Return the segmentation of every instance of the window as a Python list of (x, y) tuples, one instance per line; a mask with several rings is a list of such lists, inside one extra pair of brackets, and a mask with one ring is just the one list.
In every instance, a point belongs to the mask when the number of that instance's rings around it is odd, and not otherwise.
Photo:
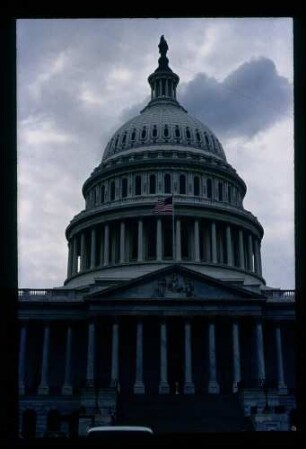
[(218, 195), (219, 201), (223, 201), (223, 184), (222, 182), (218, 182)]
[(186, 176), (182, 174), (181, 176), (180, 174), (179, 183), (179, 193), (182, 194), (186, 194)]
[(126, 141), (127, 133), (125, 132), (122, 139), (122, 146), (125, 146)]
[(152, 133), (152, 137), (155, 138), (157, 137), (157, 127), (155, 124), (153, 127)]
[(105, 187), (103, 184), (101, 187), (101, 203), (104, 203), (105, 199)]
[(116, 182), (112, 181), (110, 187), (110, 199), (112, 202), (115, 198), (115, 183)]
[(181, 134), (179, 126), (176, 126), (175, 129), (175, 136), (176, 138), (180, 138)]
[(199, 196), (200, 192), (199, 193), (200, 187), (200, 183), (199, 178), (200, 177), (196, 176), (194, 178), (194, 196)]
[(201, 139), (200, 134), (198, 130), (196, 130), (196, 138), (198, 142), (201, 142)]
[(165, 138), (169, 137), (169, 130), (167, 125), (165, 125), (164, 130), (164, 137), (167, 137)]
[(123, 178), (122, 181), (121, 189), (122, 189), (121, 193), (122, 197), (123, 198), (127, 197), (127, 184), (128, 186), (127, 178)]
[(115, 149), (117, 149), (119, 139), (119, 135), (117, 135), (115, 143)]
[(131, 141), (134, 141), (136, 136), (136, 129), (134, 128), (132, 132), (131, 139)]
[(167, 193), (171, 193), (171, 178), (170, 174), (166, 174), (164, 178), (164, 192)]
[(209, 141), (207, 136), (205, 133), (205, 137), (204, 135), (206, 144), (209, 148)]
[(153, 174), (151, 174), (149, 178), (149, 193), (151, 194), (155, 194), (156, 192), (156, 176)]
[(231, 203), (232, 201), (232, 189), (230, 185), (228, 185), (228, 202)]
[(142, 185), (142, 179), (140, 175), (136, 175), (135, 180), (135, 195), (141, 195)]
[(164, 79), (162, 79), (162, 95), (165, 95), (165, 88), (166, 80)]
[(144, 139), (146, 138), (147, 132), (146, 127), (144, 126), (141, 134), (141, 138)]
[(212, 198), (212, 181), (211, 179), (207, 179), (207, 196), (208, 198)]
[(191, 135), (190, 130), (187, 126), (186, 130), (186, 134), (187, 140), (190, 140), (191, 139)]

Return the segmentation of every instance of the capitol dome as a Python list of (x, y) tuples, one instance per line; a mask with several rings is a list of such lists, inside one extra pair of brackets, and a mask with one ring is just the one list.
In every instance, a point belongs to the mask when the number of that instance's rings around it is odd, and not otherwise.
[(196, 151), (201, 151), (205, 154), (226, 160), (224, 151), (218, 139), (205, 125), (195, 118), (191, 117), (184, 108), (174, 102), (170, 101), (164, 96), (155, 101), (151, 101), (147, 107), (137, 116), (133, 118), (120, 127), (113, 136), (107, 145), (103, 157), (104, 161), (121, 153), (133, 150), (138, 151), (145, 147), (150, 147), (153, 149), (158, 145), (163, 145), (164, 148), (176, 146), (179, 149), (192, 149)]
[[(246, 191), (246, 184), (228, 162), (221, 144), (212, 131), (197, 119), (190, 116), (177, 99), (176, 90), (180, 78), (171, 69), (166, 55), (168, 48), (166, 41), (162, 37), (159, 47), (161, 55), (156, 69), (148, 78), (152, 98), (139, 115), (129, 120), (116, 131), (106, 146), (101, 163), (93, 171), (82, 187), (86, 208), (73, 218), (66, 230), (69, 249), (68, 271), (65, 285), (72, 287), (84, 286), (101, 282), (111, 285), (177, 263), (204, 274), (230, 282), (237, 282), (246, 286), (264, 285), (261, 268), (260, 245), (264, 229), (250, 211), (244, 210), (243, 201)], [(161, 211), (156, 215), (156, 204), (162, 204), (166, 200), (171, 202), (173, 214)]]

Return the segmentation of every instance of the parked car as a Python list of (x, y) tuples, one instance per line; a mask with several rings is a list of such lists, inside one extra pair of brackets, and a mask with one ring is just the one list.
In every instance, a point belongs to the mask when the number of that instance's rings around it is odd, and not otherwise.
[(144, 443), (152, 441), (154, 437), (154, 433), (152, 429), (148, 427), (138, 426), (96, 426), (88, 429), (86, 436), (86, 438), (94, 439), (99, 441), (103, 440), (109, 443), (118, 443), (123, 444), (122, 448), (130, 443)]

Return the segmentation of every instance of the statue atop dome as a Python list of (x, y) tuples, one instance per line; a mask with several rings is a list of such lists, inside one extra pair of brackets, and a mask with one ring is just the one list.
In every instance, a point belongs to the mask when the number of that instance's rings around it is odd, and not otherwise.
[(164, 37), (164, 35), (162, 35), (160, 39), (160, 42), (158, 46), (159, 48), (159, 52), (161, 55), (161, 57), (165, 57), (168, 50), (168, 46), (167, 42)]
[(167, 42), (164, 37), (164, 35), (162, 35), (160, 39), (160, 42), (158, 46), (159, 48), (160, 57), (158, 60), (159, 65), (155, 72), (162, 71), (168, 71), (172, 72), (168, 65), (169, 61), (167, 57), (166, 58), (166, 54), (168, 50), (168, 46)]

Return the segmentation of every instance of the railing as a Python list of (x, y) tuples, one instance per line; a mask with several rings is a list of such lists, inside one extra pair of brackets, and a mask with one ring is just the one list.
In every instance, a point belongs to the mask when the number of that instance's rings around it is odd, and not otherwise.
[[(22, 301), (48, 300), (58, 300), (56, 299), (65, 300), (82, 300), (83, 293), (78, 291), (74, 289), (18, 289), (18, 299)], [(295, 300), (295, 290), (285, 290), (276, 289), (264, 291), (265, 295), (271, 298), (279, 300), (283, 299), (292, 301)]]
[(274, 289), (272, 290), (265, 290), (264, 292), (267, 297), (268, 295), (268, 298), (283, 299), (290, 299), (294, 300), (295, 298), (295, 290), (292, 289), (288, 290)]
[(31, 289), (18, 289), (18, 299), (22, 301), (30, 301), (45, 300), (43, 301), (53, 300), (54, 301), (58, 299), (62, 301), (69, 300), (80, 300), (82, 297), (82, 293), (72, 289)]

